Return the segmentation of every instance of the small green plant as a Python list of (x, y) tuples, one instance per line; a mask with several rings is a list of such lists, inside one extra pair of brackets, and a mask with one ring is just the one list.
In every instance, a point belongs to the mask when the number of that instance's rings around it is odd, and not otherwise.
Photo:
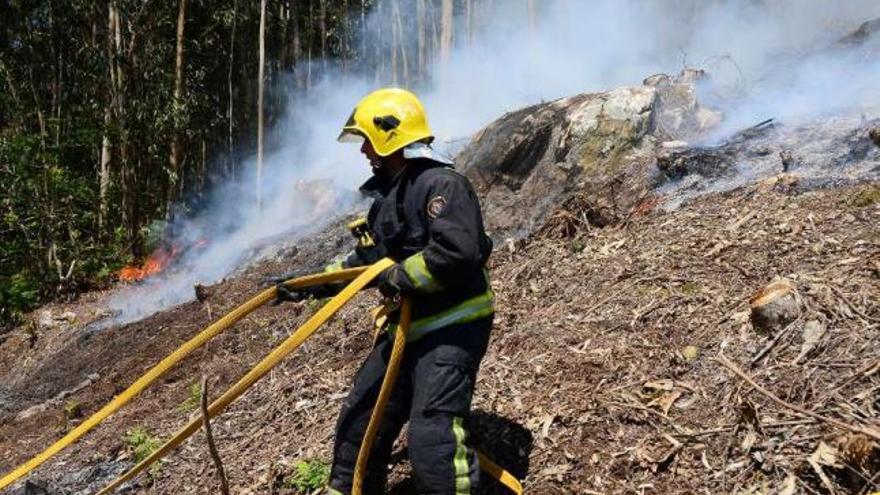
[(71, 400), (64, 403), (63, 410), (64, 418), (68, 421), (82, 417), (82, 407), (80, 402), (76, 400)]
[(159, 448), (160, 444), (159, 440), (153, 436), (142, 426), (138, 426), (126, 432), (123, 438), (123, 442), (133, 453), (135, 462), (139, 463), (148, 457)]
[(697, 283), (692, 281), (688, 281), (683, 283), (681, 287), (681, 292), (686, 295), (693, 295), (699, 293), (701, 289), (700, 285)]
[(188, 392), (187, 397), (177, 408), (178, 413), (187, 414), (199, 408), (201, 396), (201, 384), (198, 382), (194, 382), (187, 388)]
[(571, 251), (575, 253), (579, 253), (583, 251), (586, 247), (585, 243), (579, 239), (574, 239), (570, 242), (569, 246)]
[(311, 298), (306, 300), (306, 306), (307, 310), (311, 313), (315, 313), (319, 310), (325, 305), (329, 298)]
[(855, 206), (861, 208), (871, 206), (879, 202), (880, 202), (880, 187), (871, 186), (857, 192), (851, 196), (850, 203)]
[(294, 471), (285, 481), (285, 487), (294, 489), (297, 493), (310, 493), (323, 487), (329, 482), (330, 468), (327, 464), (319, 460), (310, 460), (306, 461), (298, 461), (294, 466)]

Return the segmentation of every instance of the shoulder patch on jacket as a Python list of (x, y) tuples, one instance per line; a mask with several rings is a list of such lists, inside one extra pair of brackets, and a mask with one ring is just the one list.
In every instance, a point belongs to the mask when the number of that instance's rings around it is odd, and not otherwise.
[(441, 195), (437, 195), (432, 198), (427, 204), (426, 210), (429, 217), (433, 218), (437, 218), (443, 210), (447, 203), (446, 199)]

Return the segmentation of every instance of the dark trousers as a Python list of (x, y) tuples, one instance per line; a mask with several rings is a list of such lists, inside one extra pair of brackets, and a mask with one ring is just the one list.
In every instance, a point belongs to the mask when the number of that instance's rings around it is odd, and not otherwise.
[[(364, 495), (384, 495), (387, 470), (393, 444), (404, 424), (408, 421), (408, 451), (419, 493), (425, 495), (455, 495), (471, 493), (479, 483), (479, 469), (475, 452), (467, 446), (467, 433), (462, 423), (469, 414), (477, 370), (487, 347), (492, 321), (492, 316), (472, 322), (451, 326), (435, 331), (418, 341), (407, 344), (397, 381), (391, 395), (371, 451), (364, 483)], [(350, 393), (344, 403), (337, 423), (333, 465), (330, 482), (331, 489), (348, 495), (351, 491), (357, 455), (390, 358), (392, 340), (385, 334), (379, 340), (357, 373)]]

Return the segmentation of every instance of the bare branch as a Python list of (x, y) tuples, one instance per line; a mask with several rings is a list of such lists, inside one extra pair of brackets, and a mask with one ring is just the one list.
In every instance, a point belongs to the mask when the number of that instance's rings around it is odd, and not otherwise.
[(208, 409), (208, 389), (207, 378), (203, 376), (201, 382), (201, 399), (200, 403), (204, 426), (210, 454), (213, 460), (220, 479), (221, 491), (223, 495), (229, 495), (229, 489), (225, 471), (214, 441), (210, 425)]
[(733, 363), (726, 358), (723, 354), (719, 353), (715, 360), (745, 381), (754, 389), (775, 403), (785, 408), (825, 423), (839, 428), (868, 436), (876, 440), (880, 440), (880, 432), (870, 428), (846, 423), (802, 408), (798, 406), (785, 401), (765, 389), (759, 385), (750, 377)]

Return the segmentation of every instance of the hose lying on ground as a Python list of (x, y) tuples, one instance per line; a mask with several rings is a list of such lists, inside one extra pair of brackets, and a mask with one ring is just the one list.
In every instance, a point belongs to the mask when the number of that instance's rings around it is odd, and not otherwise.
[[(298, 347), (324, 323), (380, 273), (393, 264), (392, 260), (385, 258), (363, 270), (357, 277), (312, 316), (289, 337), (208, 407), (208, 419), (213, 418), (279, 363), (283, 359)], [(101, 490), (98, 495), (108, 494), (125, 482), (131, 479), (176, 447), (198, 430), (205, 418), (199, 417), (192, 420), (161, 446), (135, 466)]]
[[(275, 286), (263, 291), (212, 324), (178, 348), (139, 378), (134, 383), (94, 414), (43, 451), (4, 476), (0, 480), (0, 490), (4, 489), (39, 466), (43, 463), (75, 442), (139, 394), (180, 361), (228, 328), (261, 306), (274, 299), (276, 294)], [(322, 284), (348, 281), (363, 273), (368, 267), (360, 267), (328, 273), (310, 275), (290, 280), (285, 283), (287, 287), (293, 289)]]

